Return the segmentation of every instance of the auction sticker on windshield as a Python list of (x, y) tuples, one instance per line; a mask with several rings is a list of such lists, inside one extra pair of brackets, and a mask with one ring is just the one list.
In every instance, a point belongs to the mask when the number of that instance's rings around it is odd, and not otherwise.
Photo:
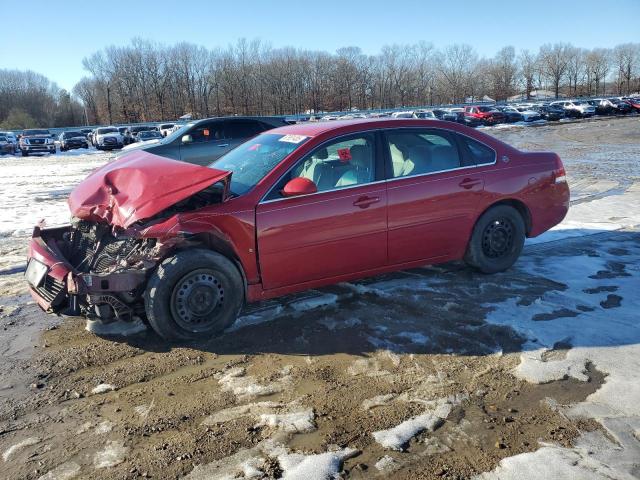
[(307, 137), (302, 135), (288, 134), (279, 139), (279, 141), (297, 144), (305, 140)]

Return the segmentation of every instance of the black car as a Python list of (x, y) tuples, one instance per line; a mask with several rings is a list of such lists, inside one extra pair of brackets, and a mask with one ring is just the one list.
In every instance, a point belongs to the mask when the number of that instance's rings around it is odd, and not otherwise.
[(628, 103), (619, 99), (609, 99), (614, 106), (615, 106), (615, 110), (614, 113), (617, 114), (627, 114), (632, 112), (633, 111), (633, 107)]
[(515, 108), (510, 106), (504, 105), (496, 105), (494, 108), (502, 112), (505, 116), (505, 123), (513, 123), (523, 121), (523, 115)]
[(556, 121), (561, 119), (566, 116), (565, 109), (557, 105), (541, 105), (538, 109), (543, 119), (552, 121)]
[(221, 117), (200, 120), (186, 125), (158, 142), (128, 149), (120, 155), (126, 155), (134, 150), (143, 149), (147, 152), (173, 159), (204, 166), (209, 164), (248, 139), (267, 130), (286, 125), (285, 117)]
[(153, 140), (155, 139), (160, 140), (164, 138), (162, 134), (159, 131), (155, 130), (144, 130), (146, 131), (142, 131), (138, 132), (137, 136), (135, 141), (141, 141), (139, 142)]
[(78, 148), (88, 148), (89, 145), (85, 134), (80, 131), (69, 131), (61, 133), (59, 136), (60, 148), (61, 151), (65, 151)]
[(138, 137), (136, 136), (142, 131), (152, 131), (157, 130), (155, 126), (147, 125), (139, 125), (131, 127), (130, 126), (129, 130), (131, 134), (134, 139)]

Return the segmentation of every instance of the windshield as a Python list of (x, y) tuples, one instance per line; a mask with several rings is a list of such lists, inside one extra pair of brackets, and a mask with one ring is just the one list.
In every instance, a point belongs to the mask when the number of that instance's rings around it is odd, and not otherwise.
[(186, 134), (186, 129), (190, 128), (195, 125), (195, 121), (182, 126), (181, 127), (165, 137), (163, 141), (160, 143), (167, 144), (165, 143), (170, 143), (176, 139), (182, 137), (182, 135)]
[(80, 132), (73, 131), (71, 132), (64, 132), (63, 134), (63, 138), (82, 137), (86, 136), (84, 134)]
[(158, 127), (161, 129), (166, 129), (171, 128), (175, 125), (173, 124), (163, 124)]
[(97, 130), (97, 134), (99, 135), (109, 133), (119, 133), (118, 129), (114, 128), (101, 128)]
[(30, 130), (25, 130), (23, 133), (24, 136), (43, 135), (50, 135), (49, 131), (45, 129), (34, 129)]
[(309, 137), (298, 135), (282, 135), (265, 133), (257, 136), (234, 149), (211, 164), (210, 167), (233, 172), (231, 178), (230, 190), (233, 195), (241, 195), (249, 191), (286, 157), (306, 142)]
[(7, 138), (4, 136), (0, 136), (0, 142), (7, 142)]
[(162, 136), (159, 132), (155, 131), (143, 131), (139, 133), (138, 137), (141, 138), (162, 138)]

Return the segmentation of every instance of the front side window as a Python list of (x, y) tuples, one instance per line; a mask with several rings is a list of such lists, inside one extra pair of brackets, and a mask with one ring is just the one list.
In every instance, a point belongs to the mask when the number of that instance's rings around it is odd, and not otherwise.
[(228, 138), (225, 131), (224, 126), (221, 122), (217, 122), (213, 123), (206, 123), (195, 127), (188, 133), (191, 137), (191, 143), (201, 143), (222, 140)]
[(457, 147), (448, 135), (442, 133), (427, 131), (408, 132), (390, 132), (386, 134), (386, 140), (390, 154), (392, 178), (405, 177), (454, 169), (460, 167), (461, 163)]
[(307, 178), (315, 183), (318, 192), (330, 191), (351, 186), (355, 186), (372, 182), (375, 178), (374, 161), (375, 138), (373, 134), (361, 134), (348, 138), (328, 143), (318, 148), (298, 162), (274, 187), (265, 199), (269, 200), (282, 198), (281, 192), (287, 182), (294, 178), (299, 177)]
[(374, 146), (373, 136), (365, 135), (330, 144), (317, 150), (311, 155), (300, 162), (292, 171), (292, 177), (304, 177), (314, 181), (319, 191), (325, 191), (343, 187), (373, 182)]
[(286, 157), (306, 142), (308, 137), (296, 135), (282, 135), (265, 133), (255, 137), (239, 146), (209, 165), (213, 169), (232, 171), (230, 190), (233, 195), (241, 195), (249, 191)]

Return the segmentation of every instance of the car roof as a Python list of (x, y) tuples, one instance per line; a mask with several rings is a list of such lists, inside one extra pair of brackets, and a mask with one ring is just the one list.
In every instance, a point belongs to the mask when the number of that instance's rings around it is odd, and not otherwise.
[[(264, 132), (265, 134), (300, 135), (311, 137), (317, 136), (329, 132), (333, 132), (365, 130), (375, 128), (382, 128), (415, 127), (419, 126), (428, 127), (444, 127), (448, 129), (453, 129), (451, 122), (442, 121), (434, 119), (409, 119), (384, 117), (385, 118), (375, 118), (344, 120), (315, 122), (302, 123), (280, 127)], [(360, 129), (353, 129), (354, 125), (362, 128)]]

